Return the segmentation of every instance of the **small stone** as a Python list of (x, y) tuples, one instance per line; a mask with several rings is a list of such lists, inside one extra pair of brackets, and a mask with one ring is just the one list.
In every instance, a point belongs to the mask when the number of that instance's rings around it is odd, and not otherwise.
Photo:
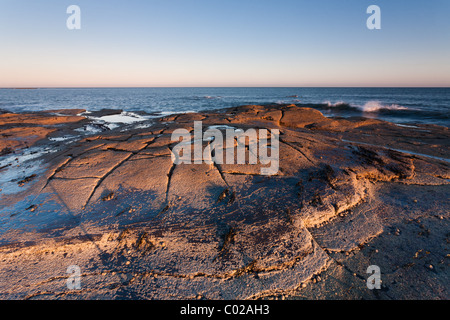
[(128, 261), (127, 260), (126, 265), (130, 265), (130, 263), (132, 262)]

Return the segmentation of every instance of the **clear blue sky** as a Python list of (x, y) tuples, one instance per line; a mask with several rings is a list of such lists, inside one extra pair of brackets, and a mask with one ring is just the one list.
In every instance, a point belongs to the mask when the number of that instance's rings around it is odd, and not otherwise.
[[(47, 86), (450, 86), (450, 0), (309, 0), (129, 0), (125, 1), (89, 0), (0, 0), (0, 87)], [(81, 30), (67, 30), (66, 25), (66, 7), (76, 3), (81, 9)], [(367, 7), (372, 4), (381, 6), (382, 30), (367, 30)]]

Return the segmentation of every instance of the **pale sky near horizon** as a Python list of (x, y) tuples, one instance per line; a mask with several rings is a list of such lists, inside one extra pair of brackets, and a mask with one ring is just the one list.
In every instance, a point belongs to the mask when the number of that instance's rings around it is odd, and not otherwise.
[[(291, 0), (183, 0), (116, 1), (96, 0), (0, 0), (0, 87), (62, 87), (117, 86), (121, 87), (152, 86), (401, 86), (450, 86), (450, 0), (419, 0), (317, 0), (313, 1)], [(68, 30), (66, 26), (67, 7), (74, 4), (81, 8), (81, 30)], [(370, 30), (366, 28), (367, 7), (374, 4), (381, 8), (381, 30)]]

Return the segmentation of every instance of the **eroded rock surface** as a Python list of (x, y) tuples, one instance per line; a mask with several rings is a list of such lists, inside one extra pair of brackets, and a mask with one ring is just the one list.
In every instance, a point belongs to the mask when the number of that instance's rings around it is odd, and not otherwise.
[[(289, 105), (263, 106), (244, 106), (213, 113), (172, 115), (155, 121), (146, 128), (111, 131), (81, 139), (41, 158), (38, 174), (17, 189), (0, 191), (0, 298), (75, 299), (121, 298), (136, 299), (247, 299), (287, 296), (293, 298), (440, 298), (449, 299), (448, 259), (449, 183), (449, 133), (447, 127), (423, 126), (413, 129), (373, 119), (327, 119), (317, 110)], [(280, 129), (279, 172), (272, 176), (261, 175), (262, 164), (173, 164), (170, 151), (178, 141), (171, 141), (171, 133), (178, 127), (193, 131), (194, 121), (202, 120), (204, 130), (213, 125), (225, 133), (226, 126), (243, 129), (255, 128)], [(367, 266), (379, 265), (384, 276), (382, 291), (369, 291), (365, 283)], [(67, 289), (67, 266), (78, 265), (82, 273), (80, 290)], [(76, 111), (66, 115), (68, 121), (79, 120)], [(0, 174), (7, 174), (9, 168), (0, 168)]]

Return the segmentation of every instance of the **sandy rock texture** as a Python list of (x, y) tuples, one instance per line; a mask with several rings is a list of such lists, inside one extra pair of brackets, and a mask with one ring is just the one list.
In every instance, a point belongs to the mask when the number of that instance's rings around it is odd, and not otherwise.
[[(216, 112), (176, 115), (150, 120), (148, 126), (111, 130), (54, 146), (54, 150), (33, 160), (38, 162), (16, 178), (10, 177), (11, 166), (1, 167), (0, 196), (0, 299), (253, 299), (262, 298), (319, 299), (449, 299), (450, 135), (448, 128), (430, 125), (402, 126), (374, 119), (356, 118), (344, 119), (324, 117), (318, 110), (290, 105), (239, 106)], [(275, 176), (261, 175), (262, 164), (173, 164), (171, 151), (178, 141), (171, 141), (171, 133), (180, 127), (193, 131), (194, 121), (202, 121), (204, 130), (213, 125), (226, 134), (226, 128), (279, 129), (279, 170)], [(57, 116), (47, 113), (32, 116), (0, 114), (0, 134), (13, 134), (2, 140), (3, 156), (19, 153), (24, 140), (43, 148), (48, 144), (48, 136), (66, 133), (87, 122), (76, 110)], [(382, 289), (370, 290), (366, 287), (367, 269), (372, 264), (381, 268)], [(81, 274), (81, 290), (72, 290), (67, 287), (67, 268), (72, 265), (80, 266)], [(14, 125), (18, 117), (21, 125)]]

